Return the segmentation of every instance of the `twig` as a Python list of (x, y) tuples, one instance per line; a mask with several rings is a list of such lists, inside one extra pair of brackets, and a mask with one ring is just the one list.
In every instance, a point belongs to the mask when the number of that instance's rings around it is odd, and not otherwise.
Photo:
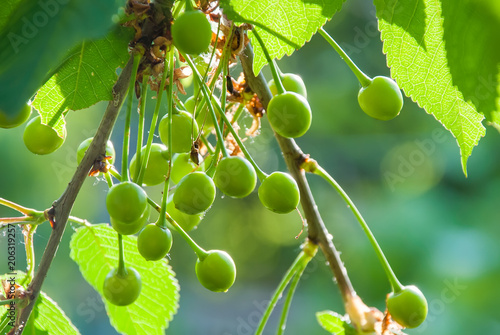
[[(339, 254), (332, 242), (332, 238), (325, 226), (318, 210), (306, 179), (304, 171), (299, 168), (301, 164), (307, 156), (302, 152), (293, 139), (288, 139), (275, 134), (290, 173), (297, 182), (300, 191), (301, 203), (308, 226), (308, 239), (319, 245), (334, 275), (341, 292), (344, 303), (348, 304), (356, 294), (353, 288)], [(246, 79), (252, 89), (258, 96), (264, 107), (266, 108), (272, 96), (264, 77), (261, 72), (258, 76), (254, 76), (252, 67), (253, 59), (253, 49), (249, 43), (240, 58)]]
[(46, 247), (39, 266), (31, 284), (28, 288), (28, 292), (30, 292), (30, 302), (26, 308), (22, 309), (16, 323), (14, 334), (18, 335), (22, 333), (40, 292), (43, 283), (56, 252), (64, 232), (69, 215), (81, 187), (89, 171), (94, 163), (105, 151), (105, 146), (124, 100), (126, 95), (131, 73), (133, 56), (132, 56), (126, 66), (121, 73), (116, 83), (113, 88), (113, 98), (108, 105), (99, 127), (90, 146), (67, 187), (61, 197), (53, 203), (52, 208), (55, 213), (53, 230)]

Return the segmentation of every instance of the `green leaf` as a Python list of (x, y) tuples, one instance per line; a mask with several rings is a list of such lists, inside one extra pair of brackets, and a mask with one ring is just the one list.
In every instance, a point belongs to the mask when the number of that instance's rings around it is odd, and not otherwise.
[(128, 49), (128, 44), (133, 35), (133, 31), (118, 26), (105, 37), (94, 41), (84, 41), (67, 54), (63, 62), (51, 77), (38, 92), (34, 101), (33, 105), (39, 112), (42, 117), (42, 122), (46, 124), (50, 123), (57, 131), (63, 131), (60, 127), (63, 123), (62, 115), (68, 110), (77, 110), (86, 108), (100, 101), (112, 99), (112, 88), (117, 79), (116, 69), (124, 65), (129, 58)]
[(25, 334), (63, 335), (79, 335), (80, 333), (67, 317), (65, 314), (53, 300), (44, 293), (41, 292), (24, 331)]
[[(39, 295), (26, 326), (24, 330), (23, 334), (58, 335), (79, 335), (80, 333), (65, 314), (55, 302), (42, 291)], [(8, 311), (6, 308), (2, 308), (0, 327), (0, 334), (6, 334), (12, 328), (5, 321)], [(18, 271), (15, 275), (15, 283), (18, 284), (24, 279), (25, 275), (22, 271)], [(1, 281), (13, 278), (11, 273), (0, 276)], [(14, 308), (18, 311), (18, 306), (14, 304)]]
[(467, 0), (445, 1), (437, 0), (375, 0), (384, 49), (392, 75), (405, 92), (409, 96), (440, 122), (454, 135), (460, 148), (462, 165), (465, 175), (467, 159), (486, 131), (482, 123), (484, 117), (496, 127), (500, 124), (499, 76), (500, 66), (500, 10), (496, 1), (492, 0), (471, 1)]
[(344, 317), (335, 312), (331, 311), (322, 311), (316, 313), (316, 317), (320, 325), (326, 330), (331, 333), (335, 335), (352, 335), (356, 334), (355, 329), (346, 322)]
[[(103, 298), (111, 323), (118, 332), (125, 334), (163, 335), (170, 321), (178, 309), (179, 291), (179, 286), (173, 272), (166, 259), (155, 262), (146, 261), (137, 251), (137, 238), (133, 236), (123, 236), (126, 265), (134, 267), (141, 274), (142, 284), (141, 296), (131, 305), (123, 307), (116, 306), (109, 303)], [(105, 224), (80, 227), (73, 235), (70, 244), (71, 252), (70, 256), (77, 263), (84, 278), (102, 295), (102, 288), (104, 280), (109, 271), (118, 265), (118, 243), (117, 234), (112, 228)]]
[[(341, 7), (344, 0), (317, 0), (313, 1), (295, 0), (276, 1), (272, 0), (253, 0), (249, 1), (233, 0), (221, 0), (220, 4), (227, 16), (237, 24), (247, 23), (252, 24), (259, 34), (263, 41), (271, 57), (279, 59), (285, 55), (290, 55), (297, 49), (301, 48), (306, 42), (310, 40), (314, 33), (330, 19)], [(267, 62), (260, 46), (250, 31), (249, 35), (251, 39), (255, 54), (253, 66), (254, 73), (258, 74), (262, 68)]]
[(100, 38), (106, 34), (113, 25), (113, 16), (123, 4), (123, 0), (74, 0), (70, 1), (50, 0), (35, 1), (31, 0), (23, 0), (19, 2), (10, 0), (8, 8), (9, 16), (5, 23), (5, 16), (0, 16), (2, 30), (0, 32), (0, 97), (0, 108), (7, 114), (15, 114), (33, 95), (40, 86), (46, 81), (48, 76), (57, 66), (67, 52), (83, 40)]

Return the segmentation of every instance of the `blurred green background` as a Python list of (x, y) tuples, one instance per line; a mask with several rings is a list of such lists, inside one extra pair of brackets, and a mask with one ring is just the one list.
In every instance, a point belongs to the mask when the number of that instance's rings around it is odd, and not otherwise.
[[(365, 115), (357, 105), (358, 82), (334, 51), (321, 37), (316, 36), (294, 55), (279, 62), (282, 71), (301, 74), (306, 84), (314, 117), (311, 130), (296, 142), (332, 174), (355, 202), (370, 226), (402, 283), (419, 285), (429, 301), (428, 321), (408, 334), (449, 335), (464, 334), (500, 334), (500, 226), (499, 222), (500, 176), (499, 134), (492, 128), (474, 151), (468, 166), (468, 179), (462, 173), (458, 147), (452, 136), (431, 116), (407, 99), (400, 116), (389, 122), (377, 121)], [(197, 230), (191, 234), (203, 247), (228, 250), (238, 266), (237, 282), (227, 294), (207, 292), (197, 281), (194, 272), (195, 256), (181, 238), (175, 235), (171, 262), (181, 286), (180, 309), (167, 331), (168, 334), (241, 335), (252, 334), (275, 287), (297, 253), (306, 233), (295, 239), (301, 228), (301, 221), (297, 213), (278, 215), (263, 209), (255, 192), (243, 201), (220, 196)], [(105, 107), (103, 102), (87, 110), (71, 113), (68, 117), (68, 139), (56, 153), (46, 156), (34, 156), (22, 145), (22, 128), (0, 131), (0, 196), (32, 208), (45, 209), (62, 194), (76, 167), (76, 148), (81, 141), (93, 135)], [(310, 175), (309, 180), (320, 211), (347, 268), (355, 289), (367, 304), (383, 310), (385, 297), (390, 287), (373, 251), (353, 215), (332, 188), (319, 178)], [(99, 296), (82, 278), (75, 263), (69, 257), (69, 239), (75, 227), (69, 225), (43, 290), (59, 304), (83, 334), (114, 334)], [(372, 4), (359, 0), (351, 0), (325, 27), (369, 76), (388, 75)], [(287, 327), (287, 334), (326, 334), (315, 321), (315, 312), (329, 309), (344, 313), (339, 293), (322, 255), (318, 253), (307, 269), (295, 295)], [(104, 204), (107, 186), (103, 180), (88, 178), (71, 213), (97, 224), (109, 221)], [(259, 165), (266, 171), (285, 170), (283, 159), (265, 119), (261, 135), (246, 142)], [(51, 230), (47, 223), (36, 232), (36, 256), (40, 259)], [(123, 123), (122, 116), (111, 138), (119, 153)], [(18, 268), (24, 271), (22, 234), (18, 233)], [(279, 315), (273, 314), (265, 334), (274, 334)], [(160, 198), (161, 187), (148, 188), (148, 192), (155, 200)], [(12, 210), (0, 208), (0, 217), (16, 215)], [(1, 273), (5, 272), (6, 260), (1, 258)], [(0, 242), (1, 249), (6, 249), (3, 238)]]

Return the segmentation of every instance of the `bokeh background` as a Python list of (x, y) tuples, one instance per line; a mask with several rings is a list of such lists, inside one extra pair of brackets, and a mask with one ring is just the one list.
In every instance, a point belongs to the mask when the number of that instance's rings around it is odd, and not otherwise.
[[(301, 74), (306, 84), (314, 117), (311, 130), (296, 142), (332, 174), (357, 204), (385, 252), (401, 282), (418, 285), (428, 298), (430, 315), (422, 326), (407, 333), (433, 335), (500, 334), (500, 224), (499, 220), (500, 176), (499, 134), (491, 126), (469, 160), (467, 179), (462, 172), (458, 147), (453, 137), (431, 116), (407, 98), (400, 116), (389, 122), (377, 121), (365, 115), (357, 104), (358, 81), (329, 45), (320, 36), (316, 36), (292, 56), (279, 61), (282, 71)], [(195, 256), (181, 238), (175, 237), (170, 260), (181, 286), (180, 309), (167, 330), (168, 334), (233, 335), (252, 334), (273, 291), (298, 252), (305, 235), (295, 239), (301, 228), (301, 220), (297, 213), (278, 215), (263, 209), (255, 192), (243, 201), (220, 196), (192, 237), (204, 247), (228, 250), (238, 266), (238, 280), (227, 294), (207, 292), (197, 281), (194, 272)], [(62, 194), (76, 167), (76, 149), (79, 143), (94, 133), (105, 107), (103, 102), (85, 110), (68, 115), (68, 139), (56, 153), (46, 156), (34, 156), (22, 145), (22, 128), (0, 131), (0, 196), (32, 208), (45, 209)], [(310, 175), (309, 180), (320, 211), (347, 268), (355, 289), (368, 305), (384, 310), (384, 299), (390, 288), (383, 271), (366, 237), (350, 211), (335, 192), (321, 179)], [(75, 227), (69, 225), (43, 288), (63, 309), (83, 334), (114, 334), (99, 296), (82, 278), (75, 263), (69, 257), (69, 239)], [(389, 74), (378, 33), (374, 7), (367, 1), (350, 0), (326, 27), (353, 59), (370, 76)], [(288, 322), (288, 334), (327, 334), (315, 321), (315, 312), (328, 309), (344, 313), (339, 293), (322, 255), (318, 253), (307, 269), (295, 295)], [(88, 178), (71, 213), (95, 223), (109, 222), (104, 202), (107, 187), (105, 181)], [(246, 142), (259, 165), (267, 172), (286, 169), (281, 154), (265, 119), (261, 135)], [(44, 224), (36, 232), (36, 254), (38, 261), (50, 234), (50, 225)], [(121, 117), (112, 138), (119, 153), (123, 121)], [(18, 233), (18, 269), (25, 269), (22, 241)], [(265, 334), (275, 333), (279, 311), (270, 320)], [(147, 189), (152, 198), (160, 199), (161, 186)], [(10, 209), (0, 208), (0, 217), (15, 215)], [(5, 272), (6, 260), (1, 257), (1, 273)], [(242, 120), (248, 125), (252, 120), (248, 117)], [(6, 248), (2, 237), (0, 247)]]

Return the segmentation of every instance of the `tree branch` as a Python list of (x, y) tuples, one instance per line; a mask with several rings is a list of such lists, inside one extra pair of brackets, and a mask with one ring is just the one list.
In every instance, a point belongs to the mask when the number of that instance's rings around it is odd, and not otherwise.
[[(308, 237), (313, 243), (318, 244), (323, 252), (334, 275), (341, 292), (344, 303), (348, 304), (356, 294), (348, 277), (347, 272), (333, 243), (332, 238), (325, 226), (316, 205), (304, 173), (300, 166), (307, 157), (297, 145), (293, 139), (285, 138), (275, 133), (275, 136), (279, 144), (289, 170), (291, 174), (298, 184), (300, 192), (301, 203), (307, 223), (308, 231)], [(272, 96), (264, 77), (262, 73), (257, 76), (254, 75), (252, 67), (253, 61), (253, 49), (249, 43), (240, 57), (240, 59), (245, 75), (245, 77), (253, 92), (257, 94), (265, 109), (266, 108)]]
[(124, 100), (126, 96), (132, 70), (132, 64), (133, 56), (129, 61), (121, 73), (113, 88), (113, 99), (109, 102), (94, 139), (77, 169), (66, 189), (59, 199), (53, 203), (51, 210), (54, 214), (54, 226), (35, 276), (27, 290), (31, 293), (29, 305), (20, 311), (13, 334), (22, 334), (25, 326), (35, 304), (48, 271), (54, 258), (65, 229), (72, 207), (89, 171), (96, 160), (100, 159), (105, 152), (106, 143), (110, 135)]

